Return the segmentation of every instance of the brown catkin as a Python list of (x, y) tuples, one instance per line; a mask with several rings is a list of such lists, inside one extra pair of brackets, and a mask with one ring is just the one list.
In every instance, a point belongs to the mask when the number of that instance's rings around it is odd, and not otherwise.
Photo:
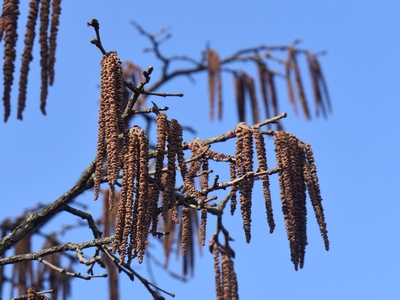
[(277, 162), (280, 169), (278, 178), (280, 187), (282, 204), (282, 209), (284, 216), (291, 254), (291, 259), (294, 265), (295, 269), (302, 268), (304, 264), (305, 248), (307, 244), (306, 225), (306, 214), (305, 191), (303, 169), (305, 158), (304, 151), (300, 148), (298, 139), (294, 135), (280, 131), (276, 132), (275, 147)]
[(325, 98), (327, 103), (328, 109), (328, 110), (331, 114), (332, 110), (329, 94), (322, 70), (318, 61), (317, 57), (314, 54), (314, 65), (315, 71), (317, 74), (319, 83), (322, 85), (322, 90), (323, 88)]
[(99, 195), (101, 179), (103, 163), (105, 152), (105, 117), (106, 105), (104, 101), (100, 101), (99, 115), (98, 122), (98, 135), (97, 152), (95, 160), (95, 164), (96, 168), (95, 169), (94, 192), (94, 199), (97, 200)]
[(292, 134), (288, 134), (288, 148), (289, 160), (291, 168), (291, 179), (292, 189), (294, 193), (293, 197), (295, 210), (294, 213), (296, 233), (296, 242), (298, 250), (299, 262), (300, 268), (303, 268), (304, 264), (305, 248), (307, 244), (307, 232), (306, 227), (307, 221), (306, 214), (307, 216), (306, 205), (306, 188), (303, 175), (303, 169), (305, 158), (304, 151), (298, 148), (298, 139)]
[(324, 116), (325, 118), (326, 116), (326, 112), (322, 99), (320, 88), (318, 81), (318, 72), (316, 68), (315, 61), (315, 55), (312, 54), (307, 51), (306, 54), (308, 67), (310, 75), (312, 86), (315, 104), (316, 115), (318, 116), (320, 112), (321, 109)]
[(252, 110), (253, 122), (255, 124), (259, 123), (259, 108), (256, 96), (256, 93), (254, 81), (250, 76), (246, 75), (245, 74), (246, 86), (247, 90), (249, 94), (251, 103)]
[(134, 183), (136, 175), (135, 168), (138, 163), (137, 146), (138, 140), (137, 136), (133, 134), (133, 130), (130, 130), (130, 134), (127, 138), (127, 142), (125, 147), (129, 147), (124, 158), (124, 166), (122, 176), (122, 184), (116, 222), (115, 229), (115, 236), (113, 242), (113, 252), (121, 251), (122, 241), (127, 238), (130, 231), (130, 227), (132, 219), (134, 188)]
[(176, 127), (177, 120), (172, 119), (170, 123), (170, 128), (167, 139), (168, 143), (167, 166), (167, 174), (164, 193), (162, 211), (162, 215), (165, 223), (168, 221), (166, 217), (167, 212), (171, 207), (172, 211), (172, 218), (175, 223), (178, 223), (176, 209), (175, 189), (176, 175), (176, 169), (175, 165), (177, 149), (177, 134), (179, 134), (177, 131), (177, 125)]
[(46, 109), (45, 111), (46, 104), (46, 100), (48, 92), (48, 73), (49, 75), (48, 62), (49, 53), (48, 36), (49, 17), (50, 9), (50, 0), (41, 0), (40, 19), (40, 29), (39, 33), (40, 53), (41, 58), (40, 62), (41, 68), (41, 94), (40, 99), (41, 101), (40, 108), (43, 114), (46, 115)]
[(35, 30), (36, 22), (38, 14), (40, 0), (31, 0), (30, 5), (29, 3), (30, 8), (26, 28), (25, 37), (24, 41), (25, 45), (24, 51), (22, 55), (22, 59), (20, 77), (19, 86), (18, 107), (17, 118), (21, 120), (23, 119), (22, 113), (25, 107), (26, 100), (27, 86), (29, 69), (29, 65), (33, 58), (32, 54), (33, 44), (35, 36)]
[(200, 233), (200, 242), (201, 246), (204, 246), (205, 244), (206, 234), (207, 216), (207, 210), (206, 208), (202, 208), (201, 211), (201, 216)]
[[(268, 71), (266, 74), (268, 82), (268, 86), (270, 91), (271, 99), (273, 110), (274, 115), (276, 116), (279, 114), (279, 110), (278, 105), (277, 96), (274, 78), (275, 78), (275, 74), (273, 72)], [(279, 126), (279, 123), (278, 124)]]
[(182, 229), (182, 246), (181, 253), (182, 257), (185, 257), (186, 253), (188, 239), (189, 233), (189, 208), (185, 206), (183, 206), (182, 209), (181, 223)]
[(217, 113), (218, 119), (222, 119), (222, 90), (221, 75), (220, 60), (218, 54), (213, 49), (208, 48), (206, 52), (207, 60), (208, 81), (209, 95), (210, 120), (214, 119), (215, 93), (217, 96)]
[(300, 72), (298, 65), (296, 56), (297, 54), (295, 50), (291, 47), (289, 47), (289, 51), (291, 52), (291, 61), (294, 72), (297, 90), (301, 105), (303, 109), (306, 119), (310, 119), (311, 117), (306, 99), (302, 82)]
[(222, 253), (222, 261), (221, 265), (222, 269), (222, 283), (224, 299), (230, 299), (231, 291), (231, 286), (230, 284), (231, 280), (230, 275), (231, 275), (229, 263), (229, 256), (224, 253)]
[[(275, 225), (273, 214), (271, 195), (269, 185), (270, 187), (269, 176), (266, 174), (259, 176), (262, 182), (263, 194), (265, 202), (267, 219), (271, 233), (274, 231)], [(266, 171), (268, 170), (267, 161), (266, 151), (264, 138), (262, 134), (259, 129), (253, 129), (253, 133), (255, 141), (257, 155), (258, 161), (258, 168), (260, 172)]]
[[(96, 172), (94, 188), (96, 200), (98, 198), (98, 194), (100, 182), (101, 168), (103, 163), (104, 151), (104, 146), (107, 153), (107, 175), (110, 188), (115, 185), (121, 165), (119, 158), (119, 149), (120, 143), (118, 135), (123, 133), (124, 125), (121, 117), (122, 113), (123, 88), (122, 81), (122, 65), (120, 60), (117, 56), (115, 52), (111, 52), (103, 56), (101, 63), (100, 107), (99, 114), (99, 126), (98, 143), (96, 161)], [(112, 209), (113, 201), (110, 197), (110, 209)], [(104, 138), (107, 142), (105, 143)]]
[[(237, 125), (235, 131), (237, 136), (236, 151), (236, 157), (237, 177), (239, 178), (246, 174), (247, 172), (251, 172), (253, 169), (253, 140), (252, 129), (246, 124), (242, 122)], [(239, 187), (241, 210), (243, 222), (243, 226), (245, 233), (246, 238), (246, 242), (249, 243), (251, 239), (251, 222), (252, 190), (254, 181), (253, 178), (245, 178), (240, 182)]]
[[(201, 167), (201, 159), (195, 159), (190, 162), (189, 170), (188, 168), (184, 181), (184, 186), (183, 190), (186, 192), (186, 196), (192, 197), (197, 199), (199, 206), (201, 207), (206, 199), (205, 195), (200, 193), (195, 187), (194, 182), (194, 178), (197, 174)], [(191, 157), (192, 159), (200, 155), (204, 152), (202, 143), (198, 137), (192, 141), (191, 146)]]
[[(234, 215), (235, 209), (236, 211), (237, 199), (237, 187), (238, 186), (234, 185), (231, 187), (230, 196), (231, 203), (230, 206), (230, 211), (231, 215)], [(234, 162), (231, 162), (230, 165), (230, 181), (234, 181), (236, 178), (236, 166)]]
[(282, 205), (282, 209), (284, 217), (291, 255), (291, 259), (295, 266), (296, 271), (298, 267), (298, 258), (296, 249), (295, 244), (296, 239), (295, 230), (295, 225), (293, 213), (293, 203), (290, 180), (290, 172), (289, 165), (287, 157), (287, 136), (285, 132), (280, 131), (276, 132), (275, 148), (277, 164), (280, 169), (278, 176)]
[(288, 58), (285, 62), (284, 64), (285, 66), (285, 74), (287, 86), (288, 93), (289, 95), (289, 99), (292, 105), (296, 116), (298, 115), (298, 112), (295, 99), (291, 73), (292, 69), (292, 65), (291, 56), (293, 55), (293, 51), (289, 50), (292, 48), (289, 48), (288, 51)]
[(56, 51), (56, 46), (57, 46), (56, 42), (57, 36), (58, 31), (59, 19), (61, 12), (61, 0), (53, 0), (52, 3), (52, 8), (51, 23), (50, 27), (49, 48), (49, 59), (48, 63), (49, 77), (49, 86), (53, 85), (54, 81), (54, 66), (56, 59), (55, 55)]
[(239, 122), (244, 122), (245, 120), (245, 87), (243, 78), (242, 74), (239, 75), (235, 73), (234, 76), (234, 83), (236, 102), (238, 114)]
[(311, 147), (308, 143), (304, 145), (307, 159), (307, 163), (305, 163), (304, 168), (304, 173), (305, 179), (307, 186), (309, 195), (317, 220), (318, 224), (320, 228), (321, 235), (324, 241), (326, 251), (329, 250), (329, 241), (327, 233), (324, 211), (322, 205), (322, 200), (317, 172)]
[(150, 215), (148, 209), (148, 162), (149, 158), (148, 154), (149, 146), (149, 142), (145, 131), (141, 130), (140, 129), (139, 134), (140, 151), (139, 158), (140, 159), (139, 164), (140, 177), (138, 178), (139, 182), (139, 190), (136, 192), (139, 194), (138, 201), (138, 213), (137, 234), (137, 238), (138, 242), (137, 245), (138, 259), (139, 263), (143, 263), (143, 257), (147, 244), (147, 239), (149, 228), (150, 222), (153, 216)]
[(230, 280), (231, 292), (230, 299), (234, 300), (238, 300), (239, 299), (238, 290), (238, 285), (236, 272), (234, 270), (234, 264), (231, 256), (229, 260), (230, 276)]
[(215, 278), (216, 300), (224, 300), (222, 287), (221, 280), (221, 273), (219, 257), (220, 252), (219, 251), (218, 246), (216, 240), (213, 249), (214, 264)]
[(202, 170), (203, 174), (201, 178), (201, 186), (202, 190), (206, 190), (208, 188), (209, 180), (209, 163), (207, 158), (203, 158), (202, 160), (201, 158), (202, 166)]
[(259, 80), (260, 84), (261, 92), (262, 97), (266, 111), (266, 118), (269, 119), (270, 117), (269, 105), (270, 101), (269, 96), (267, 89), (268, 85), (268, 80), (266, 75), (269, 71), (267, 66), (266, 63), (262, 62), (261, 60), (257, 60), (257, 67)]
[[(165, 232), (169, 232), (169, 234), (163, 237), (163, 244), (165, 259), (165, 266), (168, 266), (169, 258), (172, 249), (172, 245), (174, 241), (175, 232), (176, 228), (176, 223), (172, 222), (165, 223), (165, 221), (163, 225), (163, 229)], [(168, 211), (167, 218), (168, 219), (172, 218), (171, 217), (171, 211)]]
[(169, 129), (167, 117), (165, 113), (161, 113), (156, 116), (157, 128), (157, 142), (156, 151), (157, 151), (155, 167), (154, 182), (151, 191), (149, 203), (149, 207), (150, 213), (153, 217), (152, 222), (152, 234), (156, 235), (157, 228), (158, 214), (157, 210), (158, 204), (159, 193), (161, 189), (162, 170), (165, 152), (165, 146), (167, 135)]
[(15, 48), (18, 36), (17, 31), (18, 19), (19, 13), (19, 0), (5, 0), (3, 3), (3, 8), (1, 21), (3, 29), (1, 30), (5, 32), (4, 41), (4, 63), (3, 67), (4, 81), (3, 101), (4, 107), (4, 122), (7, 122), (9, 116), (11, 111), (10, 96), (12, 84), (14, 79), (13, 75), (15, 68), (14, 64), (16, 56), (16, 52)]

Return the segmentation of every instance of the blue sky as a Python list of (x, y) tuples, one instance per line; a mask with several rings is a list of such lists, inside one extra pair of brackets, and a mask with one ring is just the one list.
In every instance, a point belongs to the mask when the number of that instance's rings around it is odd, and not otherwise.
[[(207, 42), (224, 57), (239, 49), (259, 45), (287, 45), (297, 38), (302, 40), (300, 46), (314, 51), (327, 50), (327, 55), (320, 57), (333, 105), (333, 114), (326, 120), (317, 117), (308, 122), (302, 117), (296, 117), (290, 108), (283, 82), (278, 91), (282, 110), (289, 113), (283, 124), (286, 130), (312, 145), (318, 170), (331, 248), (330, 252), (325, 251), (315, 218), (309, 208), (307, 249), (304, 269), (296, 272), (291, 262), (275, 177), (272, 192), (277, 229), (271, 236), (268, 231), (260, 185), (255, 188), (251, 244), (246, 244), (239, 213), (233, 217), (225, 216), (226, 224), (236, 241), (232, 245), (236, 253), (235, 266), (239, 282), (240, 299), (397, 299), (399, 292), (398, 278), (400, 242), (398, 230), (400, 206), (396, 183), (398, 174), (399, 99), (400, 41), (398, 31), (400, 27), (400, 3), (396, 1), (210, 1), (114, 1), (64, 1), (58, 42), (55, 85), (50, 88), (46, 118), (39, 111), (39, 60), (36, 54), (30, 74), (27, 105), (23, 122), (16, 119), (16, 85), (13, 89), (12, 110), (8, 123), (0, 125), (1, 148), (0, 189), (2, 200), (1, 218), (19, 215), (24, 207), (53, 201), (68, 190), (94, 158), (97, 138), (97, 103), (101, 53), (89, 41), (95, 35), (85, 23), (95, 16), (100, 22), (103, 42), (106, 50), (116, 50), (123, 61), (129, 59), (141, 66), (153, 65), (156, 71), (160, 64), (152, 55), (141, 51), (150, 44), (128, 22), (134, 20), (152, 33), (168, 24), (172, 26), (172, 37), (162, 48), (166, 55), (185, 54), (198, 59)], [(206, 74), (194, 76), (196, 83), (182, 77), (163, 87), (164, 92), (184, 92), (185, 98), (153, 98), (159, 106), (169, 105), (168, 117), (179, 119), (181, 124), (190, 124), (198, 131), (197, 136), (203, 139), (215, 136), (233, 128), (237, 121), (230, 76), (224, 77), (224, 121), (212, 123), (208, 121)], [(170, 278), (157, 267), (153, 267), (158, 285), (176, 294), (176, 299), (212, 299), (214, 295), (214, 274), (212, 256), (204, 249), (202, 257), (197, 259), (195, 277), (185, 284)], [(100, 299), (108, 299), (105, 279), (93, 279), (88, 282), (76, 279), (73, 285), (74, 298), (90, 297)], [(139, 281), (131, 282), (121, 274), (121, 299), (151, 299)], [(99, 213), (100, 203), (92, 201), (92, 192), (88, 191), (77, 200), (90, 206), (89, 211)], [(83, 228), (73, 233), (74, 241), (84, 241), (91, 238)], [(214, 231), (215, 220), (210, 216), (207, 240)], [(75, 222), (73, 216), (61, 216), (61, 225)], [(134, 265), (138, 272), (146, 275), (146, 263), (141, 266)], [(269, 141), (269, 161), (273, 164), (272, 142)], [(244, 64), (244, 68), (254, 74), (253, 66)], [(225, 151), (234, 151), (230, 143)]]

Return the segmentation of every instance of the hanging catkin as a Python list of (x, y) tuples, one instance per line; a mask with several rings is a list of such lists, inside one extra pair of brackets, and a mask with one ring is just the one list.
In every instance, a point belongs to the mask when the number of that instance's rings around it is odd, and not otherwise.
[(53, 85), (54, 81), (54, 66), (56, 59), (55, 55), (56, 51), (56, 46), (57, 46), (56, 42), (57, 36), (58, 31), (59, 19), (61, 12), (61, 0), (53, 0), (52, 3), (52, 8), (51, 23), (50, 27), (49, 46), (49, 60), (48, 64), (49, 76), (49, 85)]
[(19, 0), (5, 0), (3, 3), (3, 8), (1, 22), (1, 36), (3, 36), (3, 32), (5, 32), (4, 41), (4, 63), (3, 67), (4, 81), (3, 104), (4, 104), (4, 122), (7, 121), (11, 111), (10, 96), (12, 84), (14, 79), (13, 75), (15, 68), (14, 64), (16, 56), (16, 52), (15, 48), (18, 36), (17, 32), (17, 28), (19, 12)]
[[(270, 185), (269, 180), (269, 176), (266, 174), (260, 176), (262, 183), (263, 193), (265, 202), (267, 219), (271, 234), (274, 230), (275, 226), (275, 222), (274, 222), (272, 205), (271, 196), (269, 185)], [(253, 129), (253, 133), (255, 141), (257, 155), (258, 161), (258, 168), (260, 172), (267, 171), (268, 169), (267, 162), (267, 158), (266, 154), (264, 137), (263, 136), (259, 129)]]
[(41, 94), (40, 98), (41, 102), (40, 108), (43, 114), (46, 115), (46, 109), (45, 111), (46, 104), (46, 100), (48, 92), (48, 79), (49, 69), (48, 60), (49, 56), (48, 35), (49, 18), (50, 8), (50, 0), (41, 0), (40, 17), (40, 29), (39, 34), (40, 52), (41, 58), (40, 62), (41, 68)]
[(122, 70), (121, 62), (115, 52), (111, 52), (103, 56), (101, 63), (100, 107), (98, 125), (99, 125), (98, 142), (96, 161), (96, 168), (94, 190), (96, 200), (98, 196), (101, 179), (103, 161), (106, 150), (107, 156), (107, 172), (108, 182), (110, 186), (110, 209), (112, 209), (113, 203), (113, 195), (112, 191), (117, 180), (120, 166), (118, 150), (119, 146), (119, 139), (118, 135), (124, 131), (124, 124), (122, 120), (122, 101), (123, 97)]
[(22, 59), (20, 77), (19, 85), (18, 108), (17, 118), (21, 120), (23, 119), (22, 113), (25, 107), (28, 77), (29, 69), (29, 65), (33, 58), (32, 54), (33, 44), (35, 36), (35, 29), (39, 8), (39, 4), (40, 0), (33, 0), (29, 3), (30, 7), (27, 24), (26, 26), (25, 39), (24, 41), (25, 45), (24, 51), (22, 55)]
[[(236, 159), (237, 177), (239, 178), (243, 176), (248, 172), (253, 171), (253, 136), (251, 128), (247, 124), (242, 122), (237, 125), (235, 131), (237, 137), (236, 146)], [(243, 179), (239, 184), (240, 204), (243, 222), (243, 226), (245, 233), (246, 238), (246, 242), (249, 243), (251, 238), (251, 223), (252, 191), (254, 180), (251, 176)]]
[(210, 121), (214, 118), (215, 95), (217, 95), (217, 113), (218, 119), (222, 119), (222, 88), (221, 75), (220, 60), (217, 52), (209, 48), (206, 50), (207, 62), (208, 79), (209, 97)]

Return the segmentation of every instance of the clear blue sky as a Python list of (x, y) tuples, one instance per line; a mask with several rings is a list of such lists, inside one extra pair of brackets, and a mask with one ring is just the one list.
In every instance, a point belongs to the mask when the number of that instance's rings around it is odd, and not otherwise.
[[(318, 118), (308, 122), (294, 115), (282, 83), (279, 93), (282, 110), (290, 114), (284, 122), (285, 129), (313, 146), (319, 175), (331, 247), (329, 252), (325, 251), (312, 210), (308, 210), (308, 244), (304, 269), (295, 272), (291, 262), (276, 183), (272, 191), (277, 228), (271, 236), (268, 231), (260, 185), (254, 192), (253, 229), (251, 243), (246, 245), (239, 213), (232, 218), (225, 217), (229, 229), (236, 240), (233, 244), (236, 255), (235, 266), (239, 282), (240, 299), (398, 299), (400, 262), (399, 215), (400, 206), (398, 192), (399, 115), (400, 105), (398, 88), (400, 64), (400, 2), (392, 1), (125, 1), (112, 2), (108, 1), (63, 1), (57, 53), (55, 86), (50, 89), (46, 117), (41, 115), (39, 109), (39, 58), (35, 56), (30, 74), (27, 105), (23, 122), (16, 119), (16, 85), (13, 89), (12, 114), (8, 122), (0, 125), (1, 148), (0, 187), (2, 206), (0, 218), (19, 215), (23, 208), (39, 203), (49, 203), (70, 189), (95, 156), (97, 133), (97, 102), (101, 53), (89, 41), (95, 34), (85, 23), (95, 16), (101, 23), (102, 39), (107, 50), (116, 50), (123, 61), (129, 59), (142, 66), (154, 65), (155, 69), (160, 65), (151, 54), (143, 54), (142, 49), (150, 44), (128, 23), (133, 20), (152, 32), (166, 25), (172, 25), (172, 39), (163, 46), (166, 54), (185, 54), (198, 58), (207, 41), (223, 57), (239, 49), (262, 44), (273, 45), (288, 44), (300, 37), (303, 47), (314, 51), (325, 50), (329, 53), (320, 59), (327, 80), (334, 111), (328, 120)], [(213, 137), (233, 128), (237, 120), (230, 78), (224, 77), (224, 122), (208, 123), (206, 74), (195, 76), (196, 84), (183, 77), (162, 89), (166, 92), (184, 92), (185, 98), (152, 99), (160, 106), (169, 105), (169, 118), (178, 118), (182, 124), (190, 124), (197, 129), (199, 138)], [(214, 274), (212, 256), (204, 249), (202, 258), (197, 259), (195, 278), (184, 284), (170, 278), (154, 266), (158, 285), (176, 294), (176, 299), (214, 299)], [(94, 279), (88, 282), (76, 279), (73, 284), (73, 298), (108, 299), (105, 279)], [(139, 281), (131, 282), (121, 274), (121, 299), (151, 299)], [(92, 201), (92, 192), (88, 191), (77, 200), (89, 204), (91, 213), (98, 214), (100, 203)], [(91, 237), (81, 229), (73, 234), (74, 241), (85, 241)], [(214, 231), (214, 218), (210, 216), (207, 240)], [(65, 216), (60, 223), (65, 224), (76, 222), (72, 216)], [(146, 264), (139, 266), (135, 263), (136, 269), (146, 276)], [(250, 65), (243, 65), (250, 72), (254, 71)], [(270, 165), (275, 161), (270, 150)], [(84, 273), (87, 267), (81, 266), (80, 272)]]

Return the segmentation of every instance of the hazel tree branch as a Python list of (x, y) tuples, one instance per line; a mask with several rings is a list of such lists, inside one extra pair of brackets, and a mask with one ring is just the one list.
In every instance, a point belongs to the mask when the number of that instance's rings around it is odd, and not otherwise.
[(27, 261), (32, 260), (37, 260), (44, 257), (58, 252), (69, 251), (76, 251), (82, 249), (93, 247), (98, 247), (107, 244), (111, 243), (113, 240), (113, 236), (109, 237), (101, 238), (86, 242), (80, 243), (73, 243), (71, 242), (59, 245), (39, 251), (26, 254), (12, 256), (4, 258), (0, 258), (0, 266), (4, 265), (13, 264), (19, 262)]
[(86, 190), (93, 187), (93, 181), (90, 180), (95, 168), (95, 164), (93, 161), (90, 166), (86, 170), (79, 180), (77, 184), (55, 201), (46, 207), (42, 209), (38, 212), (30, 215), (9, 234), (3, 238), (0, 242), (0, 257), (4, 254), (6, 250), (10, 249), (13, 246), (26, 235), (41, 227), (56, 214), (62, 210), (65, 204), (69, 203), (78, 196)]

